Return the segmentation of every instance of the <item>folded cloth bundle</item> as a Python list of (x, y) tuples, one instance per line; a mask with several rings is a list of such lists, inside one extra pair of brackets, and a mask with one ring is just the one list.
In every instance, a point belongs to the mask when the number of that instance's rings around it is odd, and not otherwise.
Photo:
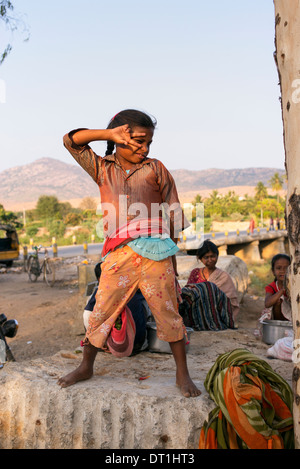
[(115, 323), (111, 331), (107, 340), (107, 345), (109, 349), (112, 354), (118, 357), (130, 356), (132, 352), (134, 344), (136, 329), (134, 320), (130, 309), (126, 306), (120, 315), (122, 324), (120, 330), (118, 330)]
[(244, 349), (237, 349), (219, 356), (207, 375), (204, 385), (210, 396), (218, 406), (210, 412), (208, 419), (201, 430), (199, 445), (199, 449), (294, 449), (294, 442), (292, 408), (293, 404), (293, 393), (288, 383), (275, 372), (268, 363)]

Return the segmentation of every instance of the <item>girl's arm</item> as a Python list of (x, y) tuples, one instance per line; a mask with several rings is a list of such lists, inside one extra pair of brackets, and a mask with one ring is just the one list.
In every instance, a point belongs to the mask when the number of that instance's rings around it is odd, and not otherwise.
[(128, 124), (114, 129), (107, 129), (103, 130), (97, 129), (92, 130), (90, 129), (80, 129), (74, 130), (65, 135), (63, 139), (63, 144), (77, 162), (93, 179), (98, 184), (99, 172), (101, 171), (100, 164), (101, 157), (100, 157), (90, 148), (89, 143), (93, 141), (106, 140), (125, 145), (130, 144), (140, 147), (141, 145), (132, 139), (137, 136), (143, 136), (143, 133), (131, 132)]
[(80, 130), (73, 134), (73, 140), (76, 145), (81, 146), (87, 145), (93, 141), (112, 141), (118, 144), (129, 145), (127, 144), (133, 145), (137, 147), (141, 147), (142, 145), (136, 142), (133, 138), (136, 137), (144, 136), (146, 133), (132, 132), (127, 124), (113, 129), (86, 129)]
[(108, 130), (103, 130), (83, 129), (85, 130), (80, 130), (73, 134), (73, 140), (76, 145), (81, 146), (88, 145), (90, 142), (95, 141), (107, 140), (111, 140), (111, 135), (110, 137), (111, 130), (107, 129)]
[(267, 292), (265, 298), (265, 307), (268, 308), (269, 308), (275, 305), (276, 304), (280, 304), (280, 299), (284, 292), (284, 289), (282, 289), (280, 290), (274, 294), (270, 293)]

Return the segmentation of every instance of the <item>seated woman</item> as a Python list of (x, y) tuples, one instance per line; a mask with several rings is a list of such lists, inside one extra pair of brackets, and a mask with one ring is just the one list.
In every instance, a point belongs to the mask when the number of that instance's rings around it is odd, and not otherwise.
[(209, 240), (206, 240), (198, 250), (197, 253), (197, 258), (205, 265), (203, 267), (193, 269), (188, 280), (188, 284), (195, 283), (208, 282), (208, 281), (213, 283), (223, 291), (230, 300), (234, 319), (236, 319), (239, 312), (239, 305), (237, 291), (230, 275), (226, 272), (216, 267), (217, 261), (218, 261), (219, 251), (216, 245)]
[(239, 310), (239, 306), (237, 297), (237, 293), (230, 275), (216, 267), (218, 256), (218, 249), (216, 245), (209, 241), (205, 241), (197, 253), (197, 257), (204, 264), (204, 268), (197, 268), (192, 271), (189, 277), (187, 285), (181, 289), (181, 297), (182, 301), (179, 306), (179, 311), (183, 319), (186, 326), (192, 327), (196, 330), (223, 330), (228, 328), (235, 329), (234, 322)]

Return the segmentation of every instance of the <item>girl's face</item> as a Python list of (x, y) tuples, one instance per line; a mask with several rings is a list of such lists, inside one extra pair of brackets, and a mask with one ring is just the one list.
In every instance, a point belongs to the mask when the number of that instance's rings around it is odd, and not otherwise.
[(214, 268), (216, 264), (218, 259), (218, 255), (215, 253), (211, 251), (209, 251), (200, 259), (203, 264), (209, 269), (213, 269)]
[(134, 132), (143, 133), (146, 135), (137, 137), (131, 137), (142, 147), (136, 147), (132, 145), (125, 145), (117, 144), (116, 149), (116, 154), (121, 164), (123, 163), (124, 167), (140, 163), (149, 153), (151, 144), (153, 139), (154, 129), (150, 128), (138, 127), (131, 128), (131, 133)]
[(283, 258), (276, 260), (273, 270), (273, 273), (275, 277), (278, 281), (284, 281), (285, 276), (287, 269), (288, 268), (290, 264), (288, 260)]

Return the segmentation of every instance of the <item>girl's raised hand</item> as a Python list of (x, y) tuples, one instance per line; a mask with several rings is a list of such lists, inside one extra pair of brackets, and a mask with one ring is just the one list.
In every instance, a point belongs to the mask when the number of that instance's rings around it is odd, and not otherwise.
[(138, 147), (138, 148), (142, 146), (142, 145), (135, 141), (134, 138), (139, 137), (145, 136), (145, 133), (137, 132), (131, 132), (131, 130), (128, 124), (121, 126), (111, 129), (111, 133), (112, 137), (111, 140), (118, 144), (128, 145), (129, 144)]

